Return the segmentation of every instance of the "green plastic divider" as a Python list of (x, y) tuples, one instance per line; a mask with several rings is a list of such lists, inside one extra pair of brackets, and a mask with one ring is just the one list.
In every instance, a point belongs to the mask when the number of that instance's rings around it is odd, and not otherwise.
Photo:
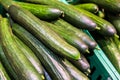
[[(105, 54), (99, 46), (98, 44), (97, 48), (99, 49), (94, 49), (93, 51), (93, 55), (92, 56), (88, 56), (87, 59), (89, 60), (92, 72), (89, 76), (90, 80), (120, 80), (120, 75), (116, 69), (114, 67)], [(75, 1), (79, 1), (77, 0), (59, 0), (66, 4), (70, 3), (74, 3), (74, 1), (77, 2)], [(86, 32), (94, 41), (94, 39), (91, 34), (90, 34), (88, 30), (84, 30), (85, 34)], [(70, 2), (67, 2), (68, 1)]]

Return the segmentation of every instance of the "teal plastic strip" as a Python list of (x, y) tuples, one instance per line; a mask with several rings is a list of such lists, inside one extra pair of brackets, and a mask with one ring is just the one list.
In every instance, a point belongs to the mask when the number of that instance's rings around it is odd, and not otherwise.
[[(95, 49), (93, 50), (94, 54), (94, 58), (93, 56), (91, 60), (93, 59), (96, 64), (95, 66), (99, 68), (96, 70), (97, 71), (93, 73), (95, 74), (93, 74), (91, 79), (94, 80), (96, 80), (96, 75), (101, 75), (103, 77), (102, 80), (109, 80), (107, 79), (112, 80), (110, 79), (115, 80), (120, 80), (120, 75), (109, 60), (106, 56), (105, 54), (99, 46), (99, 45), (96, 47), (100, 49), (98, 50), (99, 49)], [(94, 41), (94, 39), (91, 34), (90, 34), (88, 30), (84, 30), (85, 34), (86, 32)], [(67, 0), (58, 0), (66, 4), (69, 4), (65, 1)], [(99, 73), (100, 71), (102, 73)], [(98, 70), (99, 72), (97, 72)], [(105, 72), (106, 70), (106, 74)]]

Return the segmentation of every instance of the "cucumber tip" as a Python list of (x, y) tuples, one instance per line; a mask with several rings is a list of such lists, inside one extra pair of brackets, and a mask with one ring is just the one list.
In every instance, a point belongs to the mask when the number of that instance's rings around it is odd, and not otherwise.
[(96, 30), (100, 30), (101, 28), (97, 26), (96, 25)]
[(119, 35), (115, 34), (113, 35), (117, 38), (119, 38)]

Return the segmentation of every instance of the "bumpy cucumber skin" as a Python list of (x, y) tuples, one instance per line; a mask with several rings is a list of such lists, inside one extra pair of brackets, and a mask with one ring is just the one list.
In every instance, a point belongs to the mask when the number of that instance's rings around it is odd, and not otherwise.
[(73, 59), (78, 60), (80, 57), (80, 52), (74, 47), (69, 44), (64, 40), (57, 34), (46, 25), (42, 23), (42, 21), (40, 20), (31, 13), (28, 11), (22, 8), (20, 8), (16, 6), (12, 5), (13, 6), (10, 6), (8, 11), (13, 20), (14, 20), (20, 24), (23, 25), (24, 29), (25, 28), (33, 34), (40, 40), (56, 53), (70, 59)]
[(65, 20), (75, 26), (79, 28), (81, 28), (86, 29), (91, 31), (96, 29), (97, 26), (95, 22), (90, 19), (90, 18), (85, 15), (79, 10), (75, 8), (75, 7), (71, 5), (67, 5), (59, 1), (55, 0), (49, 0), (49, 3), (48, 0), (24, 0), (28, 2), (38, 3), (50, 5), (59, 9), (63, 11), (64, 11), (64, 15), (66, 15), (62, 18)]
[(25, 56), (22, 52), (23, 51), (19, 50), (13, 38), (13, 36), (9, 22), (7, 18), (3, 18), (1, 21), (2, 24), (1, 25), (0, 29), (1, 35), (2, 47), (5, 54), (7, 58), (8, 60), (9, 58), (9, 62), (15, 72), (18, 76), (19, 79), (24, 80), (42, 80), (41, 76), (39, 76), (39, 74), (35, 69), (33, 66)]
[(51, 6), (46, 5), (42, 5), (29, 3), (21, 2), (14, 1), (12, 2), (15, 6), (16, 5), (28, 10), (36, 16), (43, 20), (54, 20), (60, 17), (61, 15), (62, 17), (63, 11), (60, 10)]
[[(71, 76), (69, 74), (64, 67), (60, 64), (58, 56), (56, 56), (53, 52), (43, 45), (43, 43), (42, 43), (31, 34), (23, 28), (17, 24), (13, 24), (15, 25), (12, 25), (12, 27), (14, 34), (18, 37), (27, 45), (31, 48), (31, 49), (37, 56), (39, 58), (41, 62), (44, 66), (46, 70), (49, 74), (53, 80), (72, 80)], [(25, 34), (27, 35), (24, 35)]]

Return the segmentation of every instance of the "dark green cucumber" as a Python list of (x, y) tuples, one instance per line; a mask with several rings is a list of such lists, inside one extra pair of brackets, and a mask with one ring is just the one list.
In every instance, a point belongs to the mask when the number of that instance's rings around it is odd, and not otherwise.
[(88, 17), (82, 13), (82, 9), (81, 11), (77, 9), (72, 5), (67, 5), (57, 0), (48, 0), (50, 1), (46, 0), (24, 0), (24, 1), (36, 3), (40, 3), (50, 5), (59, 9), (63, 11), (64, 11), (64, 15), (63, 19), (64, 19), (68, 22), (77, 27), (86, 29), (91, 30), (95, 30), (97, 26), (95, 22), (94, 22)]
[(69, 33), (73, 34), (77, 36), (81, 39), (87, 44), (90, 49), (94, 49), (96, 47), (97, 43), (93, 40), (85, 33), (81, 30), (73, 26), (64, 20), (62, 19), (58, 19), (60, 20), (57, 20), (53, 22), (55, 25), (63, 27), (67, 32), (68, 33)]
[(113, 24), (117, 31), (117, 34), (120, 35), (120, 16), (116, 16), (110, 15), (108, 13), (107, 18), (108, 16), (107, 20), (111, 22)]
[(63, 11), (60, 10), (56, 8), (46, 5), (42, 5), (29, 3), (21, 2), (13, 1), (13, 4), (24, 8), (25, 9), (29, 10), (29, 11), (39, 18), (43, 20), (54, 20), (58, 18), (63, 15)]
[(94, 3), (101, 7), (102, 8), (103, 8), (107, 11), (114, 13), (119, 13), (120, 11), (120, 0), (98, 0), (100, 1), (96, 0), (80, 0), (83, 2), (88, 2), (86, 3), (90, 2)]
[(70, 62), (75, 66), (81, 71), (87, 75), (89, 75), (91, 73), (90, 66), (90, 65), (86, 58), (82, 53), (81, 55), (81, 59), (77, 60), (71, 60)]
[(81, 4), (73, 5), (78, 8), (81, 8), (88, 11), (93, 13), (97, 13), (99, 10), (99, 8), (96, 4), (92, 3), (82, 3), (84, 4)]
[(113, 40), (111, 39), (113, 38), (107, 38), (103, 39), (104, 38), (96, 40), (106, 55), (114, 66), (119, 73), (120, 73), (120, 52), (117, 47)]
[(7, 72), (11, 79), (16, 80), (18, 80), (18, 78), (15, 72), (9, 63), (7, 58), (6, 57), (4, 52), (3, 51), (1, 44), (0, 45), (0, 60), (2, 63)]
[(40, 75), (41, 76), (42, 76), (44, 80), (44, 76), (43, 69), (42, 65), (36, 56), (30, 48), (26, 45), (18, 38), (15, 36), (14, 37), (14, 38), (18, 46), (18, 49), (20, 46), (20, 50), (22, 50), (25, 55), (28, 59), (33, 65)]
[(58, 34), (70, 44), (74, 46), (75, 47), (81, 51), (79, 52), (86, 53), (86, 52), (89, 53), (88, 48), (88, 46), (77, 36), (73, 34), (68, 31), (65, 30), (65, 28), (57, 25), (57, 26), (51, 23), (43, 21), (45, 22), (42, 22), (48, 25), (48, 26)]
[(6, 71), (1, 62), (0, 60), (0, 80), (11, 80)]
[(13, 6), (10, 6), (8, 11), (13, 20), (14, 20), (25, 28), (38, 38), (40, 40), (56, 53), (59, 55), (66, 57), (70, 59), (73, 59), (78, 60), (80, 57), (80, 53), (76, 48), (69, 44), (64, 40), (57, 34), (51, 29), (39, 19), (33, 15), (33, 14), (26, 10), (22, 8), (12, 5)]
[(79, 70), (66, 59), (63, 59), (62, 62), (63, 63), (65, 67), (71, 75), (72, 76), (74, 80), (89, 80), (89, 78)]
[(82, 11), (80, 12), (84, 14), (90, 18), (95, 22), (97, 22), (95, 23), (99, 26), (97, 27), (100, 27), (100, 30), (95, 31), (97, 32), (104, 36), (109, 36), (109, 37), (113, 36), (117, 36), (117, 34), (116, 30), (112, 24), (108, 21), (99, 17), (96, 15), (85, 10), (81, 10), (79, 7), (79, 10)]
[(55, 80), (72, 80), (71, 76), (70, 76), (64, 67), (60, 64), (58, 56), (57, 56), (51, 51), (46, 47), (37, 39), (31, 34), (23, 28), (17, 24), (13, 24), (12, 27), (12, 29), (15, 35), (21, 39), (25, 44), (31, 48), (31, 49), (37, 56), (40, 60), (42, 64), (46, 70), (49, 74), (52, 79)]
[[(4, 52), (3, 51), (1, 43), (1, 36), (0, 37), (0, 60), (7, 72), (11, 79), (16, 80), (18, 80), (18, 78), (15, 72), (9, 63), (7, 58), (6, 57)], [(0, 15), (0, 21), (3, 20), (2, 19), (2, 15)], [(1, 26), (1, 22), (0, 22), (0, 26)], [(1, 31), (0, 34), (1, 35)]]
[(2, 47), (5, 54), (10, 64), (15, 72), (19, 79), (20, 80), (42, 80), (42, 78), (30, 62), (20, 49), (18, 47), (13, 37), (12, 31), (8, 20), (7, 18), (3, 18), (1, 21), (1, 28), (0, 26), (1, 37)]

